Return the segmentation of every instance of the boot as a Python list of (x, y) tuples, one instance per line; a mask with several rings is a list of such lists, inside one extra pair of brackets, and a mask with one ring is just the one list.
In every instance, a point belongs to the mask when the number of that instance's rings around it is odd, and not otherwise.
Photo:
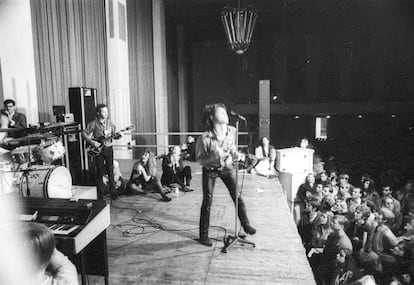
[(199, 241), (202, 244), (210, 247), (214, 244), (212, 244), (212, 240), (207, 236), (200, 236)]
[(244, 225), (243, 226), (244, 231), (248, 234), (253, 235), (256, 233), (256, 229), (254, 228), (248, 224)]

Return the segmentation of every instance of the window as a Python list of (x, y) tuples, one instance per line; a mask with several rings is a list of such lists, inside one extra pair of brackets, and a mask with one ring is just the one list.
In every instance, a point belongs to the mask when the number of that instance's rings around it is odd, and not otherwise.
[(109, 32), (110, 38), (114, 38), (114, 18), (113, 0), (109, 0), (108, 2), (108, 6), (109, 28)]
[(315, 126), (315, 139), (324, 140), (328, 139), (327, 138), (327, 124), (328, 120), (325, 116), (325, 118), (320, 117), (316, 117)]
[(124, 41), (126, 41), (126, 23), (125, 10), (125, 6), (122, 4), (118, 2), (118, 12), (119, 30), (119, 38)]

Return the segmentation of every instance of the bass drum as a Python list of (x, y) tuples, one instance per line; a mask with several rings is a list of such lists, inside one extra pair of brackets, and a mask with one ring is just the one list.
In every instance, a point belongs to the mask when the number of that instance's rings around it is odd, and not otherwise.
[[(28, 175), (28, 183), (25, 175), (22, 175), (20, 179), (20, 185), (19, 189), (21, 194), (24, 196), (52, 198), (63, 198), (67, 199), (72, 197), (71, 186), (72, 188), (72, 180), (71, 175), (68, 169), (62, 166), (51, 167), (43, 166), (37, 166), (34, 168), (29, 170)], [(30, 195), (27, 194), (28, 185), (30, 190)]]

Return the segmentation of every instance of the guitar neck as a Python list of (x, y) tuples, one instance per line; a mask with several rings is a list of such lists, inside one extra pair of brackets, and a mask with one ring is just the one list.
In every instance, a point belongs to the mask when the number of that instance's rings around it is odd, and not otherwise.
[(118, 135), (123, 133), (127, 131), (128, 130), (124, 129), (122, 130), (121, 130), (112, 135), (111, 136), (98, 139), (95, 140), (99, 142), (102, 143), (103, 143), (113, 139)]

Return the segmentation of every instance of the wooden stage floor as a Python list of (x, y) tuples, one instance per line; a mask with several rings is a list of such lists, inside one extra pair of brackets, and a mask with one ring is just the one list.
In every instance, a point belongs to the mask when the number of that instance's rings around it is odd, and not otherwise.
[[(247, 173), (244, 179), (243, 196), (247, 205), (248, 213), (251, 223), (257, 230), (256, 235), (247, 238), (256, 243), (256, 247), (236, 245), (226, 254), (222, 253), (224, 230), (210, 227), (210, 237), (215, 239), (213, 247), (207, 247), (197, 243), (199, 214), (202, 197), (201, 186), (201, 168), (197, 163), (191, 163), (193, 170), (193, 184), (194, 192), (176, 194), (170, 194), (173, 199), (170, 203), (160, 202), (158, 194), (151, 194), (128, 197), (123, 196), (112, 204), (111, 211), (112, 226), (108, 230), (108, 247), (110, 284), (286, 284), (315, 284), (311, 269), (306, 259), (305, 252), (283, 196), (278, 179), (268, 179)], [(211, 213), (211, 225), (223, 227), (234, 232), (234, 208), (228, 192), (220, 179), (216, 185)], [(121, 170), (125, 177), (129, 177), (132, 161), (120, 161)], [(103, 278), (89, 276), (90, 284), (103, 284)], [(161, 225), (165, 230), (161, 230), (150, 226), (147, 221)], [(135, 215), (137, 224), (130, 222)], [(120, 232), (130, 229), (130, 234)], [(142, 226), (133, 229), (133, 225)], [(240, 182), (244, 175), (240, 174)], [(115, 226), (122, 223), (124, 226)]]

